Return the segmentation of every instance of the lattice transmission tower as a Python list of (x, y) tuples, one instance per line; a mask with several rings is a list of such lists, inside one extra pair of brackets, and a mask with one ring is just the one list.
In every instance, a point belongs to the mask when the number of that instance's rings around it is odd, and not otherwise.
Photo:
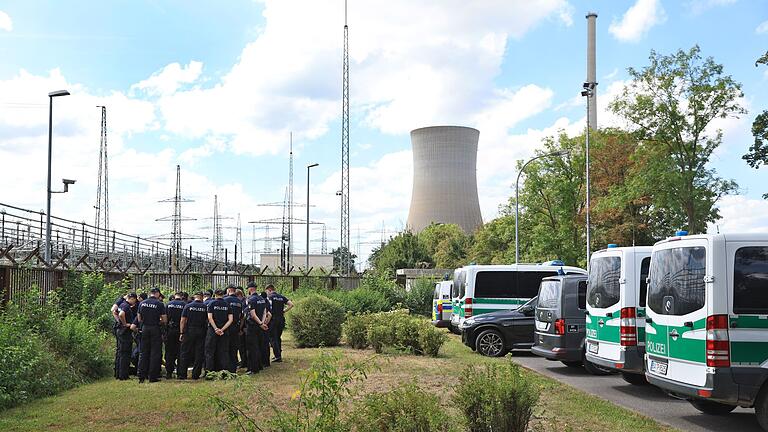
[(348, 44), (347, 1), (345, 0), (344, 21), (343, 60), (342, 85), (342, 112), (341, 163), (342, 167), (341, 172), (341, 209), (340, 248), (342, 251), (340, 272), (344, 275), (349, 275), (351, 271), (350, 248), (350, 205), (349, 201), (350, 185), (349, 140), (349, 131), (350, 127), (349, 108), (349, 53)]
[(109, 243), (109, 198), (107, 132), (106, 106), (97, 106), (101, 111), (101, 123), (100, 144), (96, 198), (95, 211), (95, 246), (96, 250), (103, 248), (104, 252), (110, 252)]

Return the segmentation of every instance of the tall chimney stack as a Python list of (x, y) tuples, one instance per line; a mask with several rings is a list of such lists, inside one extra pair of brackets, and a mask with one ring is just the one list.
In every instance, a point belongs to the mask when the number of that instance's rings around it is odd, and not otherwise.
[(589, 12), (586, 16), (588, 26), (587, 57), (587, 83), (593, 84), (593, 90), (589, 98), (588, 126), (592, 129), (597, 129), (596, 83), (596, 23), (597, 13), (593, 12)]

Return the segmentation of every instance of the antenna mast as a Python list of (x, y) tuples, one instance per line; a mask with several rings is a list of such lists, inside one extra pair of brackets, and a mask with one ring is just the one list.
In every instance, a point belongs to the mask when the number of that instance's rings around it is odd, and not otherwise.
[(213, 259), (217, 261), (223, 261), (223, 240), (221, 223), (220, 218), (218, 202), (217, 195), (214, 195), (214, 206), (213, 227), (212, 250)]
[(350, 191), (349, 142), (349, 131), (350, 127), (349, 108), (349, 61), (348, 38), (347, 7), (347, 1), (345, 0), (344, 17), (343, 65), (342, 82), (343, 86), (342, 95), (342, 113), (341, 162), (342, 166), (341, 181), (341, 239), (340, 243), (341, 257), (341, 267), (340, 271), (342, 275), (349, 275), (351, 271), (350, 224), (350, 212), (349, 195)]
[(95, 209), (96, 210), (95, 221), (95, 227), (96, 235), (95, 244), (97, 251), (100, 246), (103, 241), (103, 250), (109, 253), (109, 197), (108, 174), (107, 132), (106, 115), (106, 106), (97, 106), (101, 111), (101, 123), (100, 146), (98, 172), (97, 193)]
[(287, 243), (286, 268), (290, 266), (292, 262), (292, 250), (293, 240), (292, 236), (293, 228), (293, 176), (293, 162), (292, 139), (292, 133), (291, 131), (289, 141), (290, 141), (289, 146), (290, 151), (289, 156), (289, 181), (287, 203), (287, 219), (288, 223), (287, 234)]

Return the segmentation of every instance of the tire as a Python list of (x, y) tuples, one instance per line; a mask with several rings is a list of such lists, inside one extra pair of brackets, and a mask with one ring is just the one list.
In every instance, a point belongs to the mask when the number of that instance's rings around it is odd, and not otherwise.
[(754, 405), (756, 417), (759, 424), (763, 430), (768, 431), (768, 385), (764, 385), (762, 390), (758, 396)]
[(632, 373), (622, 372), (621, 374), (624, 381), (630, 384), (635, 385), (644, 385), (649, 384), (644, 374), (636, 374)]
[(459, 329), (455, 326), (451, 324), (449, 324), (449, 331), (454, 334), (460, 335), (461, 333)]
[(574, 368), (579, 368), (583, 366), (583, 363), (580, 361), (561, 361), (563, 364), (569, 367)]
[(583, 362), (584, 368), (587, 372), (593, 375), (600, 376), (608, 375), (612, 373), (612, 371), (599, 366), (585, 359)]
[(729, 405), (711, 401), (698, 399), (692, 399), (688, 401), (696, 408), (696, 409), (705, 414), (710, 415), (724, 415), (730, 413), (737, 407), (733, 405)]
[(501, 333), (496, 330), (488, 329), (481, 332), (477, 337), (475, 341), (477, 352), (484, 356), (493, 357), (503, 357), (507, 352), (504, 339)]

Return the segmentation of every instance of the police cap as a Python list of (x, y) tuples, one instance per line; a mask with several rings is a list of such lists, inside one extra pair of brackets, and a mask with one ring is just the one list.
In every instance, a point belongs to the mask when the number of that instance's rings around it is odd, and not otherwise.
[(150, 293), (161, 293), (161, 290), (157, 287), (153, 287), (150, 291)]
[(254, 281), (250, 281), (249, 283), (248, 281), (247, 287), (249, 288), (253, 288), (257, 287), (256, 283)]
[(135, 292), (131, 292), (129, 293), (128, 293), (126, 297), (129, 298), (135, 298), (133, 299), (137, 298), (137, 294)]
[(221, 289), (217, 289), (215, 292), (216, 295), (223, 295), (225, 294), (225, 290)]

